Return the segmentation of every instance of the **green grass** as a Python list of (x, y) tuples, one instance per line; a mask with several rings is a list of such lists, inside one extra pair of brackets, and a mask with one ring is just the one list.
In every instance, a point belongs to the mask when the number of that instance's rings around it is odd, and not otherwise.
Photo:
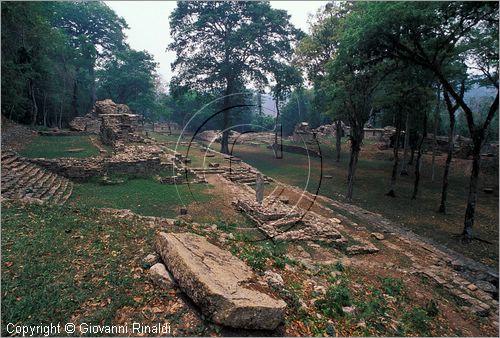
[[(179, 307), (175, 291), (152, 287), (147, 271), (142, 269), (144, 256), (154, 251), (155, 230), (139, 221), (113, 218), (95, 209), (86, 207), (21, 205), (2, 202), (2, 222), (1, 235), (2, 255), (1, 259), (2, 269), (1, 281), (2, 285), (2, 336), (8, 336), (7, 323), (19, 325), (36, 325), (54, 323), (83, 323), (110, 325), (138, 322), (148, 325), (170, 322), (175, 335), (193, 336), (197, 335), (208, 336), (213, 334), (213, 327), (204, 323), (185, 325), (181, 319), (190, 311), (188, 307)], [(155, 306), (170, 308), (177, 305), (175, 312), (165, 311), (159, 313), (154, 311)], [(64, 330), (56, 336), (67, 336)]]
[(157, 182), (152, 178), (138, 178), (128, 180), (122, 184), (110, 185), (102, 185), (95, 181), (76, 184), (69, 202), (79, 205), (84, 205), (88, 207), (102, 207), (122, 209), (129, 209), (142, 215), (164, 217), (173, 217), (179, 214), (179, 209), (183, 204), (186, 205), (195, 202), (203, 203), (209, 200), (210, 196), (204, 192), (208, 186), (199, 184), (191, 184), (189, 187), (185, 184), (177, 185), (161, 184)]
[[(109, 298), (113, 301), (105, 306), (96, 306), (85, 320), (111, 324), (117, 309), (134, 304), (133, 297), (146, 291), (138, 288), (138, 282), (132, 278), (128, 264), (133, 261), (140, 242), (147, 242), (145, 250), (152, 247), (154, 231), (146, 227), (137, 227), (125, 221), (109, 220), (105, 222), (98, 222), (98, 210), (82, 209), (72, 209), (64, 207), (17, 206), (2, 205), (2, 287), (4, 291), (2, 295), (2, 322), (26, 325), (35, 325), (71, 321), (71, 316), (87, 308), (86, 302), (100, 304)], [(3, 325), (2, 334), (7, 334)]]
[[(19, 153), (23, 156), (33, 158), (37, 158), (41, 157), (48, 158), (73, 157), (81, 158), (95, 156), (99, 154), (98, 150), (90, 141), (89, 136), (84, 135), (82, 136), (37, 136)], [(71, 149), (82, 149), (81, 151), (73, 152), (67, 151)]]

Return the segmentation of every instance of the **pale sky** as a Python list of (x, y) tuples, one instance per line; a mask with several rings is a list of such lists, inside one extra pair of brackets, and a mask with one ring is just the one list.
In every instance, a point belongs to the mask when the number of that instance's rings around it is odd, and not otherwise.
[[(168, 18), (171, 12), (176, 6), (176, 1), (105, 1), (105, 3), (119, 15), (125, 19), (131, 29), (125, 31), (127, 37), (127, 41), (132, 48), (138, 50), (145, 50), (154, 56), (155, 61), (159, 63), (158, 72), (164, 81), (169, 82), (172, 75), (170, 68), (170, 64), (175, 60), (175, 53), (166, 51), (167, 46), (171, 40), (169, 31)], [(315, 13), (318, 8), (326, 4), (329, 1), (271, 1), (271, 6), (275, 8), (287, 10), (291, 17), (291, 21), (295, 27), (302, 29), (304, 32), (308, 32), (308, 15)]]

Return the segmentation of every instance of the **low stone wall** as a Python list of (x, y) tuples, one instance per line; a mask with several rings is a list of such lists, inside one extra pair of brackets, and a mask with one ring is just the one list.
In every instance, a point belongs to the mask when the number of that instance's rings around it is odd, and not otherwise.
[(43, 167), (50, 171), (71, 179), (84, 181), (93, 177), (97, 177), (106, 174), (125, 174), (133, 176), (152, 175), (167, 170), (172, 170), (172, 164), (168, 163), (161, 163), (160, 158), (154, 158), (134, 160), (121, 160), (110, 158), (101, 158), (93, 157), (95, 158), (75, 159), (77, 158), (54, 159), (36, 158), (27, 160)]
[(73, 158), (55, 159), (37, 158), (27, 159), (27, 160), (38, 165), (43, 167), (48, 170), (65, 177), (76, 180), (86, 180), (92, 177), (101, 176), (104, 172), (104, 161), (99, 158), (91, 158), (79, 159)]

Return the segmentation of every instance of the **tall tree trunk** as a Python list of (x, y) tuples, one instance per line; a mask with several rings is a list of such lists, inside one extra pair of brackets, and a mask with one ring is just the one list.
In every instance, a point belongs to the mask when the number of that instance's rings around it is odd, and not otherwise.
[(336, 162), (340, 162), (341, 150), (341, 142), (342, 132), (341, 119), (340, 121), (339, 119), (335, 121), (336, 133)]
[(353, 190), (354, 181), (356, 168), (357, 168), (357, 164), (359, 155), (360, 147), (357, 143), (358, 142), (353, 142), (351, 146), (351, 150), (350, 157), (348, 172), (348, 182), (346, 198), (350, 201), (352, 200)]
[(95, 103), (97, 100), (96, 92), (96, 88), (95, 71), (93, 66), (92, 66), (89, 71), (91, 78), (92, 83), (91, 84), (90, 103), (90, 107), (93, 107)]
[(435, 178), (435, 162), (437, 143), (437, 132), (439, 120), (440, 104), (440, 95), (441, 87), (442, 86), (438, 85), (437, 94), (437, 102), (434, 119), (433, 134), (432, 152), (431, 171), (431, 181), (434, 182)]
[(47, 115), (46, 100), (47, 96), (46, 92), (44, 92), (43, 107), (43, 126), (46, 127), (47, 127)]
[[(464, 222), (464, 228), (462, 234), (462, 239), (468, 242), (471, 241), (473, 237), (472, 232), (474, 221), (477, 196), (478, 178), (480, 170), (480, 156), (481, 148), (486, 137), (488, 128), (496, 112), (497, 114), (499, 103), (499, 93), (498, 90), (496, 96), (489, 110), (485, 121), (481, 127), (474, 130), (472, 127), (474, 125), (472, 121), (468, 121), (469, 129), (471, 133), (471, 137), (474, 143), (473, 152), (473, 159), (472, 168), (469, 186), (469, 190)], [(472, 116), (467, 116), (468, 120), (472, 120)], [(456, 100), (463, 100), (463, 95)]]
[(29, 88), (32, 101), (32, 118), (31, 125), (33, 126), (36, 124), (38, 116), (38, 106), (36, 101), (35, 92), (35, 87), (32, 80), (30, 80), (29, 83)]
[(475, 212), (477, 197), (477, 193), (478, 179), (480, 168), (480, 154), (482, 142), (478, 142), (478, 140), (475, 140), (473, 150), (473, 155), (472, 170), (470, 178), (469, 186), (469, 190), (465, 215), (464, 224), (464, 228), (462, 234), (463, 239), (468, 242), (472, 240), (473, 236), (472, 231), (473, 226), (475, 217)]
[[(448, 183), (448, 178), (453, 154), (454, 146), (455, 117), (455, 113), (458, 109), (459, 105), (456, 101), (454, 106), (450, 99), (449, 95), (447, 91), (443, 91), (444, 100), (448, 111), (449, 119), (448, 145), (447, 157), (444, 170), (443, 179), (441, 199), (440, 206), (438, 211), (441, 213), (446, 213), (446, 206)], [(463, 97), (465, 92), (465, 81), (462, 81), (460, 91), (460, 97)]]
[(399, 151), (401, 131), (401, 110), (398, 114), (396, 125), (396, 134), (395, 141), (393, 145), (393, 153), (394, 159), (392, 171), (391, 175), (390, 186), (388, 193), (385, 195), (392, 197), (396, 197), (395, 191), (395, 187), (398, 173), (399, 157)]
[(74, 79), (73, 85), (72, 104), (72, 116), (73, 118), (78, 116), (78, 88), (77, 79)]
[(407, 164), (407, 159), (409, 147), (409, 141), (410, 133), (409, 129), (410, 113), (408, 110), (406, 117), (405, 128), (404, 149), (402, 164), (400, 175), (405, 176), (409, 175), (406, 168)]
[(415, 173), (414, 188), (413, 192), (412, 199), (416, 199), (418, 192), (420, 177), (421, 162), (422, 150), (422, 146), (427, 135), (427, 112), (424, 112), (423, 129), (422, 136), (418, 145), (417, 156), (415, 166)]
[(443, 178), (441, 198), (439, 209), (438, 211), (441, 213), (446, 213), (446, 204), (447, 196), (448, 182), (448, 178), (452, 160), (454, 147), (454, 131), (455, 119), (450, 117), (450, 127), (448, 139), (449, 144), (448, 145), (448, 149), (447, 156), (444, 169)]
[(348, 177), (347, 192), (346, 197), (348, 201), (352, 200), (354, 180), (359, 156), (359, 153), (361, 149), (361, 144), (363, 140), (364, 136), (364, 131), (363, 127), (364, 123), (358, 123), (353, 118), (351, 121), (350, 139), (351, 141), (351, 149), (349, 165), (348, 172)]
[(413, 145), (414, 144), (410, 145), (410, 158), (408, 162), (408, 165), (413, 165), (414, 157), (416, 149)]
[(223, 114), (223, 126), (222, 130), (223, 130), (221, 142), (221, 153), (225, 154), (229, 154), (229, 149), (228, 145), (229, 137), (229, 133), (228, 126), (229, 128), (230, 117), (229, 112), (230, 114), (231, 97), (228, 95), (232, 94), (232, 80), (227, 78), (226, 83), (226, 87), (224, 99)]

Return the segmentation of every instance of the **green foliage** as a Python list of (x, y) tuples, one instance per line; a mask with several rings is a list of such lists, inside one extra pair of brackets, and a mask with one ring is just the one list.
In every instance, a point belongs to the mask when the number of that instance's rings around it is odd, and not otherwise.
[(403, 280), (388, 277), (382, 279), (382, 287), (386, 294), (390, 295), (388, 296), (398, 297), (402, 296), (404, 288), (404, 284)]
[(337, 261), (335, 264), (335, 269), (338, 271), (342, 272), (346, 269), (345, 268), (341, 261)]
[(408, 329), (418, 333), (422, 336), (429, 336), (430, 323), (431, 319), (428, 314), (426, 310), (420, 307), (414, 307), (409, 313), (404, 316), (404, 321), (408, 324)]
[(157, 65), (154, 61), (153, 56), (144, 51), (138, 51), (126, 49), (115, 53), (113, 57), (105, 61), (102, 68), (98, 71), (98, 98), (101, 99), (111, 98), (114, 102), (126, 104), (135, 112), (150, 120), (155, 120), (157, 115), (161, 114), (158, 104), (155, 90), (156, 70)]
[(118, 49), (123, 47), (123, 29), (127, 27), (125, 21), (119, 17), (102, 2), (2, 2), (2, 114), (21, 123), (41, 124), (45, 126), (64, 126), (75, 116), (89, 111), (95, 97), (95, 80), (94, 67)]
[[(246, 261), (249, 266), (256, 271), (263, 272), (266, 268), (268, 260), (271, 260), (273, 265), (278, 268), (283, 269), (287, 263), (293, 263), (285, 256), (286, 252), (287, 244), (284, 242), (273, 243), (271, 242), (263, 242), (265, 243), (260, 243), (254, 246), (247, 246), (243, 247), (241, 252), (239, 252), (239, 257)], [(234, 249), (238, 250), (237, 248)]]
[(333, 318), (342, 317), (345, 315), (342, 307), (352, 306), (353, 298), (349, 288), (347, 280), (343, 278), (338, 285), (333, 285), (328, 288), (326, 294), (323, 298), (318, 299), (315, 303), (316, 308), (324, 315)]

